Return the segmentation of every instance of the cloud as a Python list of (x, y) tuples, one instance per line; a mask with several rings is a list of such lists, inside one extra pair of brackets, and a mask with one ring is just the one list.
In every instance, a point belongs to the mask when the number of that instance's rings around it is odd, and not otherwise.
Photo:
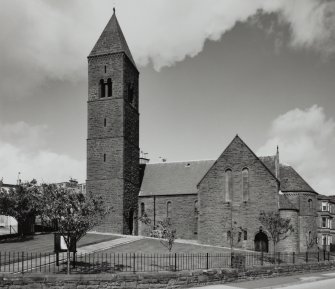
[(56, 1), (48, 0), (1, 0), (0, 27), (1, 54), (0, 63), (1, 97), (19, 98), (30, 95), (36, 86), (43, 85), (45, 78), (70, 79), (74, 81), (86, 77), (86, 58), (102, 30), (112, 13), (112, 7), (115, 3), (117, 7), (117, 14), (138, 65), (143, 66), (151, 62), (157, 70), (163, 67), (172, 65), (188, 57), (193, 57), (201, 52), (207, 39), (217, 41), (239, 21), (244, 22), (257, 13), (275, 13), (279, 15), (282, 23), (290, 27), (290, 47), (312, 49), (326, 55), (334, 53), (335, 47), (335, 2), (320, 0), (255, 0), (251, 1), (239, 0), (140, 0), (99, 0), (60, 0)]
[(305, 110), (297, 109), (292, 110), (276, 118), (271, 125), (269, 134), (269, 138), (263, 146), (257, 151), (258, 155), (273, 155), (275, 151), (276, 146), (279, 145), (281, 162), (292, 165), (307, 181), (317, 192), (324, 194), (334, 194), (335, 188), (335, 182), (334, 177), (335, 173), (333, 148), (335, 143), (335, 121), (331, 118), (327, 118), (322, 107), (315, 105)]
[(5, 183), (15, 183), (17, 178), (18, 172), (20, 172), (22, 180), (30, 180), (34, 178), (41, 182), (57, 182), (66, 181), (71, 177), (76, 178), (82, 183), (85, 179), (85, 175), (86, 165), (84, 161), (76, 160), (64, 154), (58, 154), (44, 148), (45, 144), (45, 136), (47, 132), (46, 127), (38, 125), (34, 127), (23, 122), (10, 124), (0, 124), (0, 133), (1, 137), (0, 144), (0, 180), (3, 176)]

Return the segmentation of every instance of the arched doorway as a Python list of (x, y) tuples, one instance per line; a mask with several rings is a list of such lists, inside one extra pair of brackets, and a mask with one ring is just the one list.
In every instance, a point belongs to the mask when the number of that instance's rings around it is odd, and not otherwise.
[(264, 252), (268, 252), (268, 244), (269, 244), (267, 235), (264, 232), (260, 231), (255, 235), (254, 243), (255, 247), (255, 251)]

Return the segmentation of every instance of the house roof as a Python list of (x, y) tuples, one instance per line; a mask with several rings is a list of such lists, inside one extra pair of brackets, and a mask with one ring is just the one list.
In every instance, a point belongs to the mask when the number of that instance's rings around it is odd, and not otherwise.
[(197, 193), (197, 184), (209, 169), (215, 161), (213, 160), (204, 160), (200, 161), (178, 162), (167, 163), (147, 164), (144, 173), (140, 192), (140, 196), (161, 195), (191, 194)]
[(114, 9), (114, 12), (112, 16), (99, 38), (91, 52), (89, 56), (90, 57), (94, 56), (107, 54), (124, 52), (137, 70), (136, 65), (122, 31), (117, 19)]
[[(280, 189), (284, 192), (311, 192), (316, 193), (314, 189), (299, 175), (293, 167), (286, 165), (280, 164), (279, 171)], [(263, 156), (258, 158), (261, 160), (274, 174), (275, 172), (275, 156)]]
[(287, 197), (287, 196), (280, 194), (279, 197), (279, 209), (282, 210), (295, 210), (299, 211), (298, 210), (290, 201)]

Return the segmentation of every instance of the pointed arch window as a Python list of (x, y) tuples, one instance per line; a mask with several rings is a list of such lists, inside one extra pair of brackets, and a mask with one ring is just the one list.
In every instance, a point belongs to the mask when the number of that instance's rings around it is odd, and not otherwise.
[(309, 199), (308, 202), (308, 208), (311, 209), (313, 208), (313, 203), (312, 199)]
[(145, 212), (145, 205), (142, 201), (141, 206), (141, 216), (143, 216)]
[(249, 199), (249, 170), (246, 168), (245, 167), (242, 171), (242, 197), (244, 202), (247, 202)]
[(232, 173), (231, 169), (227, 169), (225, 172), (225, 201), (228, 202), (232, 202), (233, 191), (232, 182)]
[(167, 218), (171, 218), (171, 215), (172, 205), (171, 201), (168, 201), (167, 204), (166, 212), (166, 216)]
[(130, 104), (133, 104), (134, 98), (134, 88), (133, 84), (129, 82), (127, 88), (128, 100)]
[(106, 162), (106, 154), (104, 154), (103, 157), (104, 162)]

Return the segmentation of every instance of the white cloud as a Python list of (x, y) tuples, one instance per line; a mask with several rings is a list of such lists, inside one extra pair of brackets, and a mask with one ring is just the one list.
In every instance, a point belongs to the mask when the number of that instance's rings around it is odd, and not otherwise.
[(1, 54), (0, 63), (1, 95), (13, 98), (28, 95), (33, 87), (43, 82), (45, 77), (78, 79), (86, 76), (86, 58), (102, 30), (112, 13), (112, 6), (116, 3), (118, 16), (136, 61), (140, 65), (146, 65), (151, 61), (156, 69), (172, 65), (188, 56), (193, 57), (202, 51), (204, 43), (208, 39), (216, 41), (239, 21), (246, 21), (260, 9), (265, 13), (278, 13), (283, 22), (289, 25), (291, 33), (290, 43), (292, 47), (313, 49), (322, 53), (330, 54), (335, 51), (335, 2), (319, 0), (205, 0), (118, 0), (114, 1), (106, 0), (57, 0), (1, 0), (0, 27)]
[(71, 177), (76, 178), (82, 183), (85, 179), (85, 175), (86, 165), (84, 161), (76, 160), (66, 155), (53, 152), (44, 148), (46, 128), (45, 126), (31, 126), (23, 122), (19, 122), (12, 124), (0, 124), (0, 133), (1, 137), (0, 146), (0, 180), (3, 176), (5, 183), (15, 183), (17, 178), (18, 172), (20, 172), (22, 180), (30, 180), (35, 178), (40, 182), (57, 182), (66, 181)]
[(258, 155), (273, 155), (275, 151), (276, 146), (279, 145), (281, 162), (290, 164), (297, 170), (316, 191), (323, 194), (335, 194), (335, 181), (334, 177), (335, 173), (333, 148), (335, 143), (335, 123), (333, 119), (327, 118), (322, 107), (315, 105), (305, 110), (297, 109), (292, 110), (276, 118), (271, 125), (269, 138), (265, 144), (257, 151)]

